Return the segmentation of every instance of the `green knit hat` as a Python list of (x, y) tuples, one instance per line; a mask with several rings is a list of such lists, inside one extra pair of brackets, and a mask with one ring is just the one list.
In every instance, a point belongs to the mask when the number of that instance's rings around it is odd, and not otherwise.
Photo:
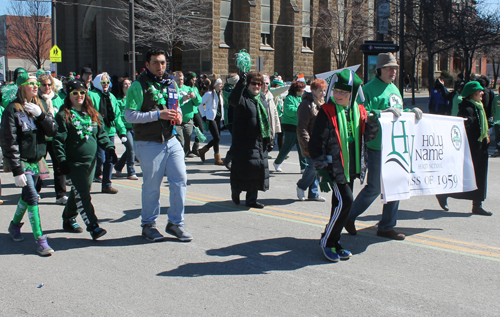
[(18, 74), (16, 81), (16, 85), (19, 86), (29, 80), (30, 78), (29, 74), (23, 69), (19, 71)]
[(460, 95), (460, 96), (465, 97), (467, 97), (479, 90), (484, 90), (484, 89), (479, 82), (475, 81), (471, 81), (466, 84), (465, 85)]
[(364, 97), (363, 92), (361, 87), (363, 82), (355, 72), (349, 69), (345, 69), (338, 73), (334, 74), (333, 78), (331, 79), (329, 92), (329, 96), (333, 95), (333, 89), (338, 89), (350, 92), (351, 94), (351, 99), (350, 106), (352, 107), (358, 96), (359, 95), (361, 102), (364, 102)]

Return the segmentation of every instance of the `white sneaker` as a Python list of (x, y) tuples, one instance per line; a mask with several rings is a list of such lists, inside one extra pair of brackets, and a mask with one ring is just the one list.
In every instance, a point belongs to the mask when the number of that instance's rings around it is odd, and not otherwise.
[(67, 203), (68, 199), (68, 197), (67, 196), (63, 196), (57, 199), (56, 200), (56, 204), (63, 205), (65, 205)]
[(305, 195), (305, 190), (300, 189), (297, 185), (296, 191), (297, 189), (297, 196), (300, 201), (304, 201), (306, 200)]
[(273, 162), (274, 167), (276, 172), (282, 172), (281, 165), (282, 164), (277, 164)]

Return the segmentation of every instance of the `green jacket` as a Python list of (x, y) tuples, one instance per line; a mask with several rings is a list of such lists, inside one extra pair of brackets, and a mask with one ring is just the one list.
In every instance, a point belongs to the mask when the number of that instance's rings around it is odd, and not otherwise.
[(297, 110), (302, 100), (302, 97), (298, 96), (296, 96), (288, 95), (285, 99), (283, 107), (283, 114), (281, 123), (284, 124), (294, 125), (297, 126), (298, 119), (297, 114)]
[[(51, 101), (52, 101), (52, 105), (54, 109), (54, 116), (57, 114), (60, 108), (64, 103), (64, 99), (61, 99), (61, 97), (59, 95), (55, 94)], [(46, 112), (48, 111), (48, 105), (46, 102), (43, 98), (39, 97), (40, 100)], [(52, 141), (52, 138), (47, 137), (46, 140), (48, 141)]]
[[(114, 136), (117, 132), (119, 136), (126, 136), (126, 129), (122, 121), (121, 112), (118, 105), (116, 97), (110, 92), (109, 95), (113, 108), (115, 115), (115, 127), (104, 127), (104, 128), (110, 137)], [(96, 89), (88, 92), (88, 94), (91, 99), (96, 110), (99, 112), (99, 108), (102, 94), (102, 92)]]
[(66, 161), (71, 165), (74, 166), (90, 165), (91, 162), (96, 159), (97, 146), (101, 147), (105, 151), (116, 148), (110, 140), (107, 133), (104, 128), (104, 123), (101, 117), (99, 116), (100, 122), (100, 126), (94, 121), (92, 127), (92, 134), (88, 139), (82, 138), (77, 134), (77, 130), (73, 124), (72, 121), (66, 122), (66, 115), (65, 111), (59, 111), (55, 118), (58, 125), (58, 129), (56, 134), (53, 139), (53, 146), (56, 158), (59, 162)]
[(496, 95), (492, 102), (491, 114), (494, 120), (494, 125), (500, 125), (500, 108), (499, 103), (500, 99), (500, 95)]
[[(199, 112), (198, 107), (202, 102), (202, 98), (200, 95), (197, 87), (191, 87), (184, 85), (179, 88), (179, 104), (181, 104), (181, 108), (183, 115), (183, 123), (187, 122), (193, 118), (195, 114)], [(182, 97), (186, 95), (191, 92), (195, 92), (193, 93), (197, 96), (194, 98), (189, 100), (182, 105)]]
[(117, 103), (121, 113), (121, 119), (126, 129), (132, 129), (132, 124), (127, 122), (125, 118), (125, 110), (126, 100), (126, 96), (120, 99), (117, 99)]
[[(365, 101), (363, 104), (368, 113), (372, 111), (376, 113), (378, 117), (381, 112), (391, 107), (403, 110), (403, 99), (400, 94), (399, 90), (393, 83), (387, 84), (377, 77), (375, 77), (370, 82), (363, 86), (363, 90)], [(381, 128), (374, 140), (367, 142), (367, 147), (374, 150), (381, 150)]]

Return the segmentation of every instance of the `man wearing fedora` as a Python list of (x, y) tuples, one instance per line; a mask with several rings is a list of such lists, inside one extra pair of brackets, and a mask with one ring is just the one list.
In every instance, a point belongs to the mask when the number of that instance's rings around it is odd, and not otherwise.
[[(364, 86), (363, 89), (365, 100), (364, 106), (368, 112), (372, 112), (379, 116), (381, 111), (393, 113), (396, 118), (400, 116), (403, 109), (403, 100), (398, 88), (392, 83), (396, 78), (399, 65), (392, 53), (382, 53), (378, 55), (376, 67), (376, 77)], [(368, 166), (367, 185), (363, 188), (354, 201), (346, 223), (345, 228), (349, 234), (353, 235), (357, 234), (355, 223), (356, 218), (364, 212), (381, 193), (381, 132), (380, 130), (374, 140), (367, 142), (368, 154)], [(385, 204), (383, 207), (382, 217), (378, 225), (377, 235), (379, 236), (397, 240), (405, 240), (405, 235), (394, 230), (396, 224), (399, 201), (393, 201)], [(422, 117), (422, 111), (417, 108), (413, 108), (418, 120)]]

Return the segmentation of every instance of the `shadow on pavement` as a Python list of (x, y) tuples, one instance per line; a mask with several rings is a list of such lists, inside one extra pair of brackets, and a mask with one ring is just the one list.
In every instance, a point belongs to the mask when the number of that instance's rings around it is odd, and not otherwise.
[(271, 271), (293, 271), (308, 266), (314, 265), (331, 264), (324, 257), (318, 244), (318, 240), (304, 239), (299, 239), (291, 237), (252, 241), (218, 249), (214, 249), (206, 251), (207, 255), (220, 257), (233, 256), (240, 256), (240, 258), (223, 261), (192, 263), (184, 264), (173, 270), (163, 272), (156, 274), (160, 276), (195, 277), (210, 275), (245, 275), (266, 274)]
[[(465, 217), (469, 217), (473, 214), (469, 212), (458, 212), (446, 211), (439, 209), (426, 209), (419, 211), (399, 210), (397, 217), (400, 220), (412, 220), (416, 219), (431, 220), (442, 218), (455, 217), (459, 217), (463, 218)], [(359, 220), (368, 221), (377, 221), (381, 219), (381, 214), (379, 215), (362, 216), (358, 217)]]

